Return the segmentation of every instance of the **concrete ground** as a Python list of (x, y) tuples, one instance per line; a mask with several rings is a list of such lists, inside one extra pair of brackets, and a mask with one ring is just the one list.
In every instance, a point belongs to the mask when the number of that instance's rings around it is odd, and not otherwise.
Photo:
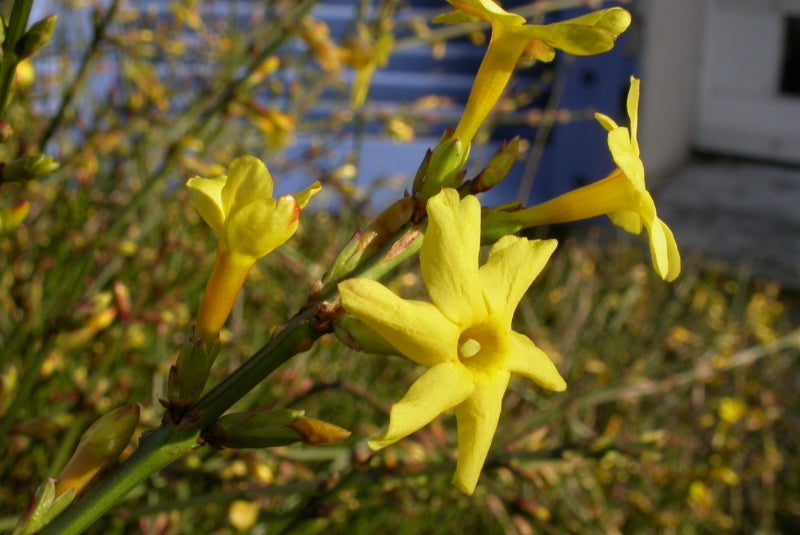
[(702, 258), (725, 263), (733, 272), (738, 272), (744, 267), (754, 279), (774, 280), (789, 288), (800, 290), (800, 168), (783, 167), (767, 164), (726, 160), (693, 161), (681, 170), (659, 182), (652, 190), (660, 217), (673, 230), (683, 257), (688, 259), (699, 252)]

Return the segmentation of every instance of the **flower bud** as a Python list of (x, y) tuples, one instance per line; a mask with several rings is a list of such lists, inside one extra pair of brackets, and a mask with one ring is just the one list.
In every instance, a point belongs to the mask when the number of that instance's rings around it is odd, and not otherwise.
[(236, 413), (225, 415), (218, 420), (203, 433), (204, 440), (214, 448), (260, 448), (281, 446), (301, 442), (310, 445), (328, 445), (347, 438), (351, 432), (329, 423), (305, 417), (302, 410), (279, 409), (268, 411), (252, 411), (244, 413)]
[(64, 492), (74, 488), (75, 494), (80, 494), (96, 476), (99, 472), (116, 462), (122, 452), (128, 444), (139, 421), (139, 407), (135, 403), (114, 410), (101, 417), (93, 424), (87, 430), (82, 436), (76, 449), (69, 461), (57, 478), (55, 489), (55, 497), (59, 496)]
[(31, 27), (16, 44), (16, 52), (20, 58), (27, 58), (45, 47), (50, 41), (53, 35), (56, 25), (58, 19), (58, 15), (50, 15), (32, 25)]
[(184, 408), (199, 398), (203, 391), (209, 376), (211, 368), (219, 351), (220, 345), (218, 340), (209, 341), (193, 337), (185, 343), (178, 357), (176, 364), (171, 368), (168, 383), (167, 396), (170, 403), (178, 408)]
[(59, 164), (53, 158), (40, 154), (39, 155), (21, 158), (5, 163), (0, 168), (0, 183), (7, 182), (26, 181), (41, 178), (49, 174), (59, 168)]
[(484, 169), (474, 178), (468, 183), (469, 189), (469, 193), (475, 194), (487, 191), (504, 180), (514, 164), (519, 150), (519, 137), (515, 137), (510, 141), (505, 141), (497, 151), (491, 158)]
[(217, 449), (228, 448), (261, 448), (283, 446), (303, 441), (303, 435), (299, 432), (288, 427), (293, 421), (302, 416), (303, 411), (298, 410), (280, 409), (269, 411), (254, 411), (228, 414), (221, 417), (203, 433), (203, 438), (208, 444)]
[(419, 166), (414, 179), (412, 187), (412, 192), (418, 192), (422, 187), (423, 182), (426, 175), (432, 154), (432, 149), (427, 149), (422, 161)]
[(469, 144), (465, 147), (458, 138), (454, 137), (454, 129), (448, 129), (432, 152), (426, 173), (418, 192), (423, 198), (430, 198), (444, 188), (457, 187), (460, 182), (461, 175), (459, 173), (465, 164), (469, 153)]

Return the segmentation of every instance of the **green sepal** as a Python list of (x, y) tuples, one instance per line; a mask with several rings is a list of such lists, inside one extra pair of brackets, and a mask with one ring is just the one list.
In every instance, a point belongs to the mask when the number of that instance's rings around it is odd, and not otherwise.
[(357, 351), (378, 355), (399, 355), (398, 351), (388, 342), (356, 317), (350, 314), (344, 314), (336, 320), (333, 326), (336, 337), (347, 346)]
[(11, 535), (26, 535), (36, 533), (49, 523), (75, 500), (75, 489), (70, 489), (55, 497), (55, 478), (46, 478), (44, 482), (38, 487), (28, 509), (20, 518)]
[[(511, 213), (507, 211), (508, 205), (483, 210), (481, 218), (481, 243), (485, 245), (494, 243), (504, 236), (514, 234), (523, 228), (523, 224)], [(517, 207), (519, 203), (514, 203)]]

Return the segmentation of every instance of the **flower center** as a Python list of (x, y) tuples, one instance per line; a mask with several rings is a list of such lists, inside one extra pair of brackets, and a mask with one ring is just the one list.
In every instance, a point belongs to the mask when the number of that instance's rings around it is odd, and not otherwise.
[(488, 323), (484, 323), (467, 328), (462, 332), (458, 342), (458, 356), (461, 363), (475, 371), (497, 365), (504, 355), (505, 338), (495, 326)]
[(481, 346), (480, 342), (471, 338), (469, 338), (462, 342), (459, 348), (459, 353), (460, 357), (465, 358), (470, 358), (474, 356), (481, 350)]

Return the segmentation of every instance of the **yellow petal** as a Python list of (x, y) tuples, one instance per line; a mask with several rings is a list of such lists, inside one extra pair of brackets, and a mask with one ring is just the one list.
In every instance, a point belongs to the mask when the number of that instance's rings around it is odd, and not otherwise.
[(640, 96), (640, 81), (632, 76), (630, 78), (630, 88), (627, 99), (627, 109), (630, 121), (630, 140), (634, 154), (638, 157), (640, 154), (637, 138), (638, 122), (638, 104)]
[(453, 361), (457, 360), (457, 346), (460, 330), (432, 304), (418, 301), (403, 300), (379, 283), (369, 279), (351, 279), (342, 282), (338, 285), (344, 308), (367, 325), (404, 355), (415, 362), (430, 367), (443, 362)]
[(194, 177), (189, 179), (186, 184), (189, 189), (192, 202), (198, 212), (207, 224), (220, 236), (225, 216), (223, 211), (221, 194), (222, 190), (225, 185), (227, 177), (223, 175), (218, 177), (210, 178)]
[(491, 316), (498, 319), (499, 324), (509, 327), (515, 309), (525, 292), (544, 267), (557, 245), (557, 240), (529, 240), (513, 236), (504, 236), (492, 247), (487, 261), (479, 270), (481, 288)]
[(294, 196), (300, 209), (304, 209), (312, 197), (321, 191), (322, 187), (319, 181), (315, 182), (307, 188), (295, 195)]
[(461, 326), (476, 323), (476, 319), (485, 317), (486, 309), (479, 283), (478, 270), (478, 258), (480, 243), (480, 203), (473, 195), (460, 200), (457, 190), (445, 189), (427, 201), (429, 221), (420, 253), (420, 270), (430, 297), (441, 312), (454, 323)]
[(674, 280), (679, 276), (681, 269), (681, 260), (679, 250), (676, 241), (672, 232), (666, 224), (659, 219), (658, 221), (662, 227), (665, 237), (669, 267), (666, 273), (663, 277), (665, 281), (670, 282)]
[(0, 233), (4, 232), (8, 232), (18, 227), (26, 218), (30, 210), (31, 206), (28, 201), (18, 201), (8, 207), (0, 208)]
[(458, 456), (456, 469), (451, 482), (465, 494), (471, 495), (474, 491), (496, 430), (500, 415), (503, 397), (509, 382), (509, 372), (502, 371), (494, 374), (482, 376), (475, 386), (474, 393), (456, 408), (458, 443)]
[(673, 281), (680, 274), (680, 255), (673, 234), (666, 224), (657, 217), (654, 204), (649, 193), (643, 203), (642, 220), (648, 231), (652, 263), (659, 276), (666, 281)]
[(472, 394), (475, 389), (472, 374), (458, 362), (448, 362), (434, 366), (424, 373), (410, 388), (403, 398), (391, 408), (389, 426), (381, 435), (368, 442), (370, 448), (378, 450), (399, 440), (418, 430), (429, 423), (440, 414), (456, 406)]
[(640, 235), (642, 228), (642, 218), (638, 212), (628, 211), (620, 211), (607, 214), (613, 224), (623, 229), (627, 232), (636, 235)]
[(531, 39), (541, 40), (550, 46), (570, 54), (582, 56), (591, 55), (605, 52), (613, 48), (616, 37), (605, 30), (575, 25), (565, 21), (564, 22), (547, 25), (527, 25), (520, 29), (520, 33)]
[(251, 257), (255, 260), (268, 254), (276, 248), (286, 242), (295, 232), (298, 226), (300, 210), (295, 199), (290, 194), (279, 198), (277, 202), (268, 198), (255, 200), (233, 212), (225, 223), (225, 242), (228, 249), (235, 254)]
[(233, 160), (229, 167), (226, 184), (221, 193), (223, 211), (227, 216), (257, 199), (271, 199), (273, 191), (273, 181), (264, 163), (252, 156), (247, 156)]
[(618, 36), (628, 28), (632, 19), (630, 13), (624, 9), (619, 7), (610, 8), (592, 12), (557, 24), (565, 24), (565, 23), (602, 29), (616, 36)]
[(545, 389), (556, 391), (565, 391), (566, 383), (549, 357), (527, 337), (513, 330), (510, 334), (511, 340), (511, 347), (507, 356), (506, 365), (509, 371), (514, 374), (529, 378)]
[(619, 127), (608, 133), (608, 145), (614, 161), (617, 165), (625, 174), (637, 190), (641, 191), (645, 191), (645, 175), (644, 168), (637, 151), (634, 151), (631, 141), (630, 134), (626, 127)]
[(614, 121), (608, 116), (604, 114), (598, 112), (594, 114), (595, 119), (601, 124), (606, 131), (610, 132), (618, 128), (618, 126), (615, 121)]

